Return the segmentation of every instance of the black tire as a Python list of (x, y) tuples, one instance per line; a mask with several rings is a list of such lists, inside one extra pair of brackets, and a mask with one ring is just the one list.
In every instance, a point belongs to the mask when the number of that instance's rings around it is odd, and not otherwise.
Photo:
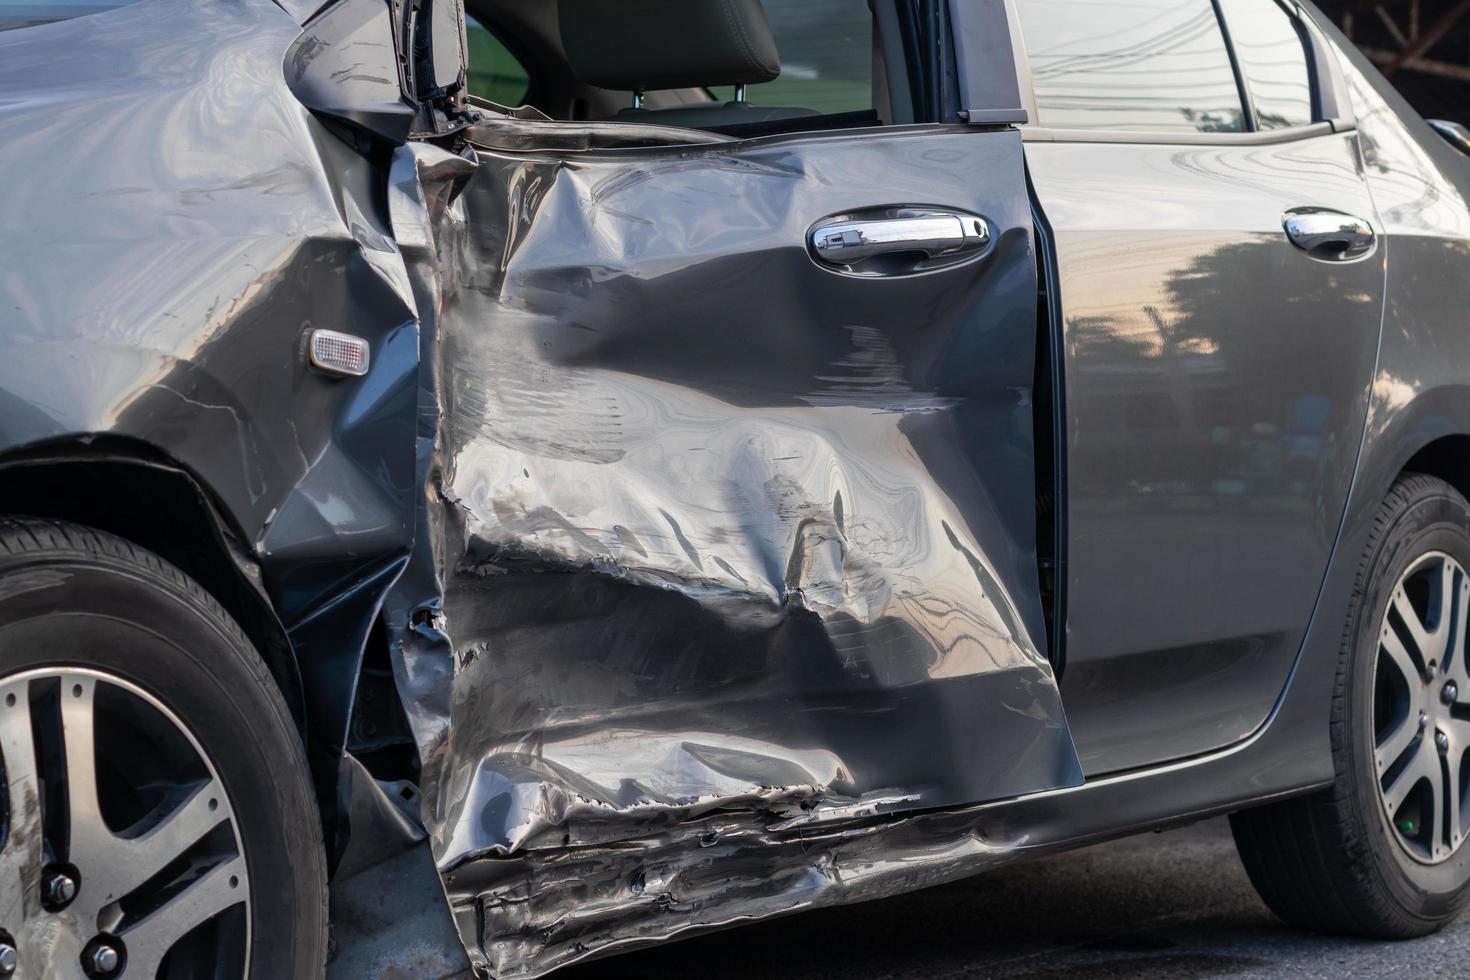
[(252, 891), (251, 978), (310, 978), (323, 976), (327, 947), (326, 863), (318, 814), (297, 729), (271, 674), (240, 628), (210, 595), (183, 573), (151, 553), (115, 536), (69, 523), (24, 517), (0, 517), (0, 677), (39, 667), (70, 666), (101, 670), (133, 683), (170, 709), (189, 729), (214, 766), (234, 806)]
[(1240, 856), (1253, 884), (1271, 911), (1293, 925), (1320, 932), (1389, 939), (1413, 938), (1433, 933), (1458, 916), (1470, 898), (1470, 846), (1463, 846), (1440, 864), (1417, 862), (1394, 835), (1379, 796), (1373, 724), (1374, 675), (1380, 626), (1392, 592), (1410, 564), (1430, 552), (1443, 552), (1470, 570), (1470, 505), (1452, 486), (1430, 476), (1406, 475), (1394, 485), (1379, 513), (1358, 568), (1333, 691), (1331, 738), (1336, 778), (1331, 787), (1306, 796), (1237, 813), (1230, 820)]

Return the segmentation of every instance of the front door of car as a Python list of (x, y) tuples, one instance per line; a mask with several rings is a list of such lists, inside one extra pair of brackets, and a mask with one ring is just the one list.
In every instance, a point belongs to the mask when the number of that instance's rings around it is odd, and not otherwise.
[[(1081, 782), (1047, 653), (1036, 562), (1033, 421), (1037, 272), (1020, 134), (1005, 124), (876, 126), (878, 106), (857, 114), (862, 128), (843, 129), (797, 86), (784, 97), (819, 114), (753, 139), (658, 127), (658, 115), (587, 125), (492, 118), (466, 132), (477, 162), (435, 232), (445, 291), (436, 342), (441, 419), (435, 491), (447, 507), (436, 546), (444, 581), (443, 629), (457, 651), (447, 755), (429, 763), (450, 768), (441, 862), (464, 848), (513, 847), (569, 819), (573, 843), (591, 822), (634, 827), (680, 814), (755, 808), (805, 820), (989, 801)], [(862, 68), (858, 99), (878, 89)], [(779, 2), (766, 3), (780, 42)], [(858, 57), (871, 57), (873, 39), (859, 37)], [(848, 64), (834, 57), (809, 71)]]
[(1285, 685), (1333, 548), (1362, 436), (1379, 335), (1385, 260), (1353, 133), (1341, 117), (1330, 53), (1294, 5), (1257, 0), (1145, 0), (1122, 7), (1083, 0), (1017, 0), (1039, 122), (1027, 134), (1028, 169), (1054, 241), (1065, 395), (1062, 410), (1067, 494), (1065, 704), (1085, 770), (1090, 776), (1202, 753), (1239, 741), (1263, 723)]

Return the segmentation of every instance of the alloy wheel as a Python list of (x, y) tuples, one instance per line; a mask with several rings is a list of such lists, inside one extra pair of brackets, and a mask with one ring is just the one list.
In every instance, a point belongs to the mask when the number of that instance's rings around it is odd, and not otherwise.
[(0, 814), (3, 818), (0, 855), (0, 980), (25, 977), (146, 978), (245, 976), (249, 951), (249, 881), (234, 808), (211, 762), (183, 723), (158, 700), (122, 678), (91, 669), (58, 666), (0, 678)]
[(1456, 852), (1465, 840), (1470, 813), (1465, 794), (1470, 781), (1465, 757), (1470, 748), (1470, 676), (1466, 669), (1466, 629), (1470, 600), (1470, 578), (1460, 564), (1445, 553), (1431, 552), (1411, 563), (1392, 591), (1380, 628), (1374, 687), (1374, 759), (1382, 809), (1392, 835), (1416, 862), (1439, 864)]

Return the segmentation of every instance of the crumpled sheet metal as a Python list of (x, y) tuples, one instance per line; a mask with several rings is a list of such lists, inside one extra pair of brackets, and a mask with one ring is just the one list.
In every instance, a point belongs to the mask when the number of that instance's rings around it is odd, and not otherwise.
[(629, 950), (680, 935), (722, 928), (768, 917), (881, 898), (957, 880), (1025, 857), (1029, 846), (1028, 836), (1008, 827), (991, 837), (988, 807), (914, 815), (877, 824), (809, 828), (797, 833), (773, 831), (762, 825), (758, 813), (723, 814), (662, 829), (608, 846), (532, 852), (513, 859), (471, 862), (445, 876), (451, 895), (476, 895), (476, 900), (455, 903), (456, 921), (477, 967), (500, 978), (531, 977), (588, 958)]
[[(468, 177), (464, 160), (430, 148), (406, 150), (395, 173), (394, 227), (418, 285), (427, 349), (420, 436), (425, 495), (418, 552), (387, 610), (406, 707), (422, 749), (425, 821), (472, 959), (498, 976), (534, 975), (575, 958), (686, 929), (905, 889), (994, 849), (972, 834), (934, 839), (894, 815), (1008, 797), (1081, 782), (1054, 681), (1038, 642), (1030, 392), (1034, 363), (1035, 277), (1026, 201), (993, 190), (1022, 186), (1015, 133), (824, 140), (812, 148), (736, 145), (557, 154), (479, 148)], [(849, 209), (926, 201), (925, 191), (988, 217), (998, 234), (990, 255), (959, 273), (889, 282), (860, 303), (855, 282), (815, 267), (803, 246), (810, 221)]]

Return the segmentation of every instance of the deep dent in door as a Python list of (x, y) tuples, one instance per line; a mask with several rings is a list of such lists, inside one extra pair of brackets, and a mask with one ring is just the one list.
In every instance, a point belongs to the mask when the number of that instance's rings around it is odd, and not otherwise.
[[(1044, 644), (1036, 577), (1031, 395), (1036, 319), (1035, 259), (1024, 192), (1019, 143), (1015, 132), (937, 132), (562, 153), (506, 145), (487, 127), (462, 156), (420, 144), (400, 151), (389, 198), (394, 224), (417, 294), (424, 340), (418, 459), (424, 489), (416, 554), (385, 608), (398, 681), (423, 760), (423, 814), (456, 918), (476, 965), (498, 976), (529, 976), (616, 947), (803, 908), (872, 898), (967, 874), (1025, 839), (991, 840), (962, 813), (917, 814), (1080, 783), (1080, 773)], [(804, 245), (812, 221), (852, 208), (937, 203), (987, 215), (995, 238), (983, 260), (927, 276), (862, 282), (817, 268)]]

